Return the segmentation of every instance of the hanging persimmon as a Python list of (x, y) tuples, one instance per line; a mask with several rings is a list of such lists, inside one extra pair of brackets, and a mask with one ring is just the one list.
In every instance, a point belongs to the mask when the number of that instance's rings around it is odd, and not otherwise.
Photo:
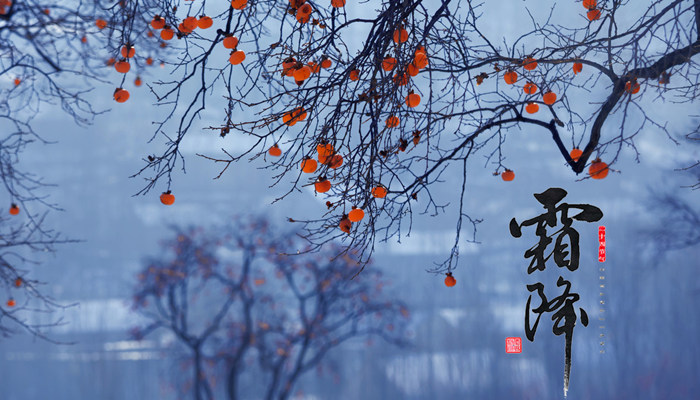
[(16, 278), (14, 283), (16, 288), (21, 286), (23, 282), (22, 278)]
[(323, 142), (317, 145), (318, 160), (323, 164), (325, 164), (328, 160), (334, 153), (334, 149), (332, 145), (329, 143), (325, 143)]
[(364, 217), (365, 214), (363, 210), (359, 208), (357, 208), (353, 206), (351, 211), (350, 211), (348, 215), (348, 219), (352, 222), (357, 222), (361, 221)]
[(170, 190), (163, 192), (160, 196), (160, 200), (162, 204), (167, 205), (171, 205), (173, 204), (175, 200), (175, 196), (172, 194)]
[(155, 15), (152, 20), (151, 23), (151, 27), (154, 29), (159, 30), (164, 28), (165, 26), (165, 20), (161, 17), (159, 15)]
[(524, 85), (523, 89), (525, 93), (531, 95), (536, 93), (538, 89), (536, 84), (532, 83), (534, 82), (529, 82)]
[(389, 117), (388, 117), (386, 121), (386, 126), (389, 128), (393, 128), (398, 126), (400, 121), (398, 117), (393, 115)]
[(310, 69), (312, 73), (316, 73), (320, 72), (320, 65), (314, 61), (312, 61), (308, 63), (307, 64)]
[(213, 24), (213, 21), (211, 17), (204, 15), (202, 15), (197, 21), (197, 27), (201, 29), (206, 29), (210, 28)]
[(138, 87), (140, 87), (142, 85), (142, 81), (140, 77), (137, 76), (135, 80), (134, 81), (134, 85)]
[(282, 72), (283, 76), (287, 76), (292, 77), (294, 72), (294, 69), (297, 64), (296, 58), (290, 57), (286, 59), (285, 59), (282, 64), (283, 70)]
[(16, 305), (16, 301), (14, 299), (10, 298), (7, 302), (8, 303), (6, 303), (8, 307), (14, 307)]
[(449, 273), (446, 273), (446, 277), (444, 281), (444, 282), (447, 287), (452, 287), (456, 285), (456, 280), (453, 276), (451, 272), (447, 272)]
[(293, 9), (297, 9), (302, 6), (305, 2), (305, 0), (289, 0), (290, 5)]
[(123, 73), (127, 73), (130, 69), (130, 64), (125, 60), (120, 60), (114, 64), (114, 66), (117, 72)]
[(100, 19), (98, 18), (95, 23), (96, 23), (96, 25), (100, 30), (105, 28), (107, 25), (107, 21), (103, 20), (105, 19)]
[(407, 41), (409, 35), (407, 30), (402, 27), (400, 27), (394, 31), (393, 36), (393, 41), (398, 44), (400, 44)]
[(12, 203), (10, 208), (9, 210), (9, 214), (14, 215), (18, 215), (20, 211), (20, 208), (14, 203)]
[(394, 69), (397, 63), (397, 62), (396, 58), (392, 57), (386, 57), (382, 62), (382, 69), (386, 71), (390, 71)]
[(507, 71), (504, 75), (504, 79), (506, 83), (506, 84), (510, 85), (514, 84), (517, 80), (518, 76), (517, 72), (510, 70), (511, 71)]
[(232, 65), (236, 65), (240, 64), (244, 61), (246, 56), (244, 52), (240, 50), (236, 50), (238, 51), (233, 51), (230, 56), (229, 61)]
[(192, 32), (193, 31), (183, 24), (185, 23), (180, 23), (178, 26), (178, 31), (182, 33), (183, 36), (188, 34)]
[(539, 110), (539, 106), (537, 103), (531, 102), (526, 105), (525, 109), (527, 113), (532, 114), (537, 113)]
[(510, 170), (511, 169), (506, 169), (501, 175), (503, 181), (513, 181), (514, 179), (514, 171)]
[(21, 83), (21, 79), (17, 78), (15, 78), (14, 81), (14, 85), (17, 86)]
[(331, 6), (335, 8), (340, 8), (345, 6), (346, 2), (346, 0), (331, 0)]
[(597, 7), (597, 0), (583, 0), (582, 4), (584, 8), (589, 9), (587, 10), (593, 9)]
[(426, 67), (427, 67), (429, 61), (427, 55), (422, 51), (417, 51), (415, 54), (414, 58), (413, 63), (418, 69), (422, 69)]
[(313, 10), (310, 4), (306, 3), (299, 7), (299, 8), (296, 13), (296, 17), (297, 21), (303, 24), (308, 22), (310, 18), (310, 14), (311, 14)]
[(596, 158), (592, 163), (589, 168), (589, 175), (594, 179), (601, 179), (605, 178), (608, 174), (609, 170), (608, 165), (604, 162), (602, 162), (600, 158)]
[(328, 159), (328, 164), (331, 169), (336, 169), (341, 166), (342, 166), (343, 162), (343, 158), (341, 155), (335, 154)]
[(583, 151), (582, 150), (577, 148), (573, 148), (570, 153), (570, 156), (573, 161), (577, 162), (583, 153)]
[(387, 194), (387, 189), (382, 186), (377, 186), (373, 188), (371, 192), (372, 196), (376, 198), (384, 198)]
[(151, 65), (153, 65), (153, 58), (151, 57), (147, 57), (145, 63), (146, 61), (146, 64), (150, 66)]
[(332, 61), (328, 58), (323, 58), (323, 59), (321, 62), (321, 67), (325, 69), (327, 69), (331, 67), (332, 65)]
[(198, 26), (198, 21), (196, 17), (192, 16), (189, 16), (184, 19), (182, 23), (185, 28), (191, 32), (195, 30)]
[(529, 58), (525, 58), (523, 62), (523, 67), (524, 69), (529, 71), (533, 70), (537, 67), (538, 63), (537, 62), (534, 58), (528, 57)]
[(408, 107), (413, 108), (419, 105), (421, 100), (421, 96), (417, 94), (412, 91), (406, 96), (405, 101)]
[(230, 49), (234, 49), (237, 47), (238, 43), (238, 38), (232, 35), (228, 35), (223, 39), (222, 43), (225, 48)]
[(353, 69), (355, 70), (350, 71), (349, 75), (349, 79), (352, 81), (356, 81), (359, 80), (359, 72), (357, 69)]
[(553, 92), (550, 90), (543, 95), (543, 102), (546, 104), (551, 106), (552, 105), (556, 102), (557, 98), (557, 95)]
[(574, 64), (573, 62), (573, 71), (575, 75), (581, 72), (582, 70), (583, 64), (579, 62), (575, 62)]
[(280, 148), (279, 148), (277, 144), (274, 144), (273, 146), (269, 148), (268, 153), (270, 156), (277, 157), (281, 156), (282, 152)]
[(301, 163), (301, 168), (302, 172), (307, 173), (311, 173), (315, 172), (317, 168), (317, 164), (316, 160), (307, 157), (307, 158), (303, 159)]
[(238, 10), (241, 10), (245, 8), (247, 4), (247, 0), (232, 0), (231, 3), (231, 7)]
[(598, 9), (591, 9), (591, 10), (587, 12), (587, 18), (591, 21), (597, 20), (599, 19), (601, 15), (601, 11)]
[(128, 91), (122, 88), (117, 88), (114, 93), (113, 97), (114, 97), (115, 101), (122, 103), (126, 102), (129, 98), (130, 95)]
[(629, 81), (627, 81), (625, 85), (625, 91), (628, 93), (635, 94), (639, 92), (641, 88), (640, 84), (637, 82), (636, 78)]
[(161, 40), (162, 39), (167, 41), (170, 40), (174, 37), (174, 32), (171, 28), (166, 26), (160, 33)]
[(412, 77), (416, 77), (419, 72), (420, 71), (418, 67), (412, 63), (409, 63), (406, 68), (406, 72)]
[(317, 181), (314, 184), (316, 192), (320, 193), (324, 193), (329, 191), (331, 187), (331, 182), (324, 177), (319, 177)]
[(307, 79), (311, 76), (311, 68), (305, 65), (295, 70), (293, 76), (296, 81), (303, 81)]
[(339, 223), (339, 228), (344, 232), (349, 234), (351, 229), (352, 223), (346, 216), (343, 216), (343, 217)]

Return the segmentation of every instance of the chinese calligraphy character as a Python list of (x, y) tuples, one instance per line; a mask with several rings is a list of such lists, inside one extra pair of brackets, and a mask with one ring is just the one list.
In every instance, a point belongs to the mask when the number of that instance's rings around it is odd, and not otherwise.
[[(510, 234), (517, 238), (522, 236), (522, 227), (536, 226), (535, 233), (539, 238), (539, 242), (524, 253), (525, 258), (532, 258), (527, 273), (545, 270), (547, 262), (551, 257), (559, 268), (565, 267), (572, 272), (578, 270), (580, 253), (579, 244), (579, 234), (572, 226), (574, 220), (592, 222), (600, 220), (604, 213), (598, 208), (588, 204), (557, 204), (565, 198), (568, 192), (560, 188), (551, 188), (534, 196), (546, 209), (545, 213), (518, 224), (514, 217), (510, 222)], [(573, 304), (579, 300), (579, 295), (570, 291), (572, 284), (560, 275), (556, 287), (564, 287), (564, 293), (549, 301), (544, 292), (544, 285), (540, 283), (527, 285), (528, 292), (537, 292), (541, 303), (535, 308), (531, 309), (532, 293), (529, 297), (526, 305), (525, 324), (526, 337), (533, 342), (542, 313), (553, 312), (552, 319), (554, 323), (552, 331), (556, 336), (565, 334), (565, 358), (564, 391), (565, 397), (568, 390), (571, 361), (571, 346), (574, 328), (577, 318)], [(579, 308), (581, 321), (584, 326), (588, 326), (588, 316), (583, 308)], [(558, 219), (564, 225), (558, 230), (548, 235), (547, 227), (556, 228)], [(534, 325), (530, 324), (530, 312), (537, 314)], [(547, 248), (554, 240), (554, 249), (547, 255)], [(575, 215), (569, 217), (569, 210), (582, 210)]]

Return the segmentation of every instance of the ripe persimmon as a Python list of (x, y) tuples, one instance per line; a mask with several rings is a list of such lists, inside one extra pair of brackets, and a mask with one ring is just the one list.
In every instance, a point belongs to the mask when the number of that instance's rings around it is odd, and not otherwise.
[(533, 70), (537, 67), (538, 63), (537, 62), (534, 58), (528, 57), (529, 58), (525, 58), (523, 62), (523, 67), (524, 69), (529, 71)]
[(532, 114), (537, 113), (539, 110), (539, 106), (537, 103), (531, 102), (526, 105), (525, 109), (527, 113)]
[(13, 307), (17, 304), (16, 303), (14, 299), (10, 298), (7, 302), (8, 303), (6, 303), (8, 307)]
[(128, 91), (122, 88), (117, 88), (115, 91), (113, 96), (115, 100), (116, 101), (120, 103), (126, 102), (129, 99), (130, 95)]
[(206, 29), (210, 28), (213, 24), (213, 21), (211, 17), (204, 15), (202, 15), (197, 21), (197, 27), (201, 29)]
[(511, 71), (507, 71), (504, 75), (504, 79), (506, 83), (506, 84), (510, 85), (514, 84), (517, 80), (518, 76), (517, 72), (510, 70)]
[(575, 62), (573, 65), (573, 71), (575, 75), (581, 72), (582, 70), (583, 64), (579, 62)]
[(293, 76), (296, 81), (303, 81), (309, 78), (312, 72), (310, 67), (305, 65), (295, 70)]
[(359, 72), (357, 69), (353, 69), (355, 70), (350, 71), (349, 75), (349, 79), (352, 81), (356, 81), (359, 80)]
[(121, 60), (117, 62), (114, 65), (116, 71), (122, 73), (128, 73), (130, 69), (130, 64), (125, 60)]
[(513, 181), (514, 179), (514, 173), (512, 170), (508, 169), (506, 169), (501, 175), (503, 181)]
[(639, 92), (641, 88), (640, 84), (638, 83), (636, 79), (634, 79), (625, 83), (625, 91), (632, 94), (635, 94)]
[(12, 203), (10, 208), (9, 210), (9, 214), (14, 215), (18, 215), (20, 211), (20, 208), (14, 203)]
[(601, 179), (605, 178), (608, 174), (609, 170), (608, 165), (600, 160), (600, 158), (596, 158), (592, 163), (589, 168), (589, 175), (594, 179)]
[(100, 30), (105, 28), (107, 25), (107, 21), (106, 21), (103, 19), (98, 18), (95, 23), (96, 23), (96, 25)]
[(597, 20), (599, 19), (601, 15), (601, 11), (598, 9), (591, 9), (591, 10), (587, 12), (587, 18), (591, 21)]
[(553, 92), (550, 90), (543, 95), (543, 102), (548, 105), (552, 105), (556, 102), (557, 98), (557, 95)]
[(415, 54), (414, 58), (413, 63), (418, 69), (422, 69), (428, 66), (428, 58), (424, 51), (417, 51)]
[(245, 8), (247, 4), (247, 0), (232, 0), (231, 3), (231, 7), (238, 10), (241, 10)]
[(352, 223), (347, 217), (343, 217), (339, 223), (339, 228), (344, 232), (349, 234), (351, 229)]
[(246, 57), (244, 52), (240, 50), (239, 50), (232, 52), (230, 58), (229, 57), (229, 62), (234, 65), (237, 65), (241, 63), (245, 60), (245, 56)]
[(331, 67), (332, 65), (332, 61), (328, 58), (324, 58), (321, 62), (321, 66), (322, 68), (327, 69)]
[(584, 8), (585, 8), (589, 10), (597, 7), (597, 0), (583, 0), (582, 4)]
[(332, 169), (336, 169), (341, 166), (342, 166), (343, 162), (343, 158), (340, 154), (336, 154), (334, 155), (329, 157), (328, 162), (329, 167)]
[(228, 49), (234, 49), (236, 48), (238, 43), (238, 39), (237, 37), (232, 35), (229, 35), (224, 38), (222, 42), (224, 47)]
[(583, 153), (583, 151), (582, 150), (577, 148), (573, 148), (570, 153), (570, 156), (574, 162), (578, 161), (581, 156)]
[(359, 208), (353, 207), (351, 211), (350, 211), (348, 215), (348, 219), (352, 222), (358, 222), (363, 219), (365, 214), (363, 210)]
[(141, 78), (137, 76), (135, 80), (134, 81), (134, 85), (138, 87), (142, 85), (142, 82)]
[(337, 8), (344, 7), (346, 3), (346, 0), (331, 0), (331, 6), (335, 8)]
[(402, 27), (400, 27), (394, 31), (393, 36), (393, 41), (398, 44), (402, 43), (407, 41), (409, 35), (407, 30)]
[(453, 277), (451, 272), (447, 272), (449, 273), (446, 273), (446, 277), (444, 281), (445, 285), (448, 287), (452, 287), (456, 285), (456, 279)]
[(277, 157), (281, 156), (282, 152), (280, 148), (279, 148), (277, 144), (274, 144), (273, 146), (269, 148), (268, 152), (270, 156)]
[(198, 21), (196, 17), (192, 16), (187, 16), (182, 22), (183, 25), (186, 29), (190, 31), (190, 32), (195, 30), (198, 26)]
[(316, 192), (320, 193), (324, 193), (329, 191), (331, 187), (331, 182), (324, 177), (319, 177), (317, 181), (314, 184)]
[(536, 93), (538, 89), (536, 84), (532, 83), (534, 82), (529, 82), (524, 85), (523, 89), (525, 93), (531, 95)]
[(317, 168), (317, 164), (316, 160), (309, 158), (304, 158), (306, 159), (302, 160), (301, 165), (302, 172), (307, 173), (311, 173), (315, 172)]
[(382, 186), (377, 186), (373, 188), (371, 192), (372, 196), (376, 198), (384, 198), (387, 194), (387, 189)]
[(158, 15), (155, 15), (152, 20), (151, 22), (151, 26), (152, 28), (157, 30), (162, 29), (165, 27), (165, 20)]
[(394, 69), (396, 67), (397, 61), (394, 57), (386, 57), (382, 62), (382, 68), (386, 71), (390, 71)]
[(411, 92), (406, 96), (405, 101), (408, 107), (413, 108), (419, 105), (421, 100), (421, 96), (415, 93)]
[(175, 196), (172, 194), (170, 190), (163, 192), (160, 196), (160, 200), (162, 204), (167, 205), (171, 205), (173, 204), (175, 200)]
[(161, 40), (162, 39), (167, 41), (170, 40), (174, 37), (174, 31), (169, 27), (165, 27), (160, 33)]
[(386, 121), (386, 126), (389, 128), (393, 128), (398, 126), (400, 122), (399, 118), (397, 116), (393, 116), (393, 115), (389, 117), (388, 117)]

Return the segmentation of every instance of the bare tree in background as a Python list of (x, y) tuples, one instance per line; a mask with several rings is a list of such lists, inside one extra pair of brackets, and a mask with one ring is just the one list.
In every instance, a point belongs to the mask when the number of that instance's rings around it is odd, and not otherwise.
[(143, 338), (159, 328), (172, 333), (178, 344), (185, 348), (185, 359), (193, 375), (182, 390), (197, 399), (215, 399), (215, 382), (223, 382), (228, 399), (237, 399), (245, 393), (241, 376), (252, 369), (259, 371), (253, 379), (260, 383), (252, 394), (255, 398), (286, 399), (291, 396), (299, 378), (320, 365), (329, 351), (349, 340), (376, 335), (392, 344), (406, 345), (405, 328), (409, 314), (405, 306), (383, 292), (386, 281), (377, 270), (368, 271), (351, 281), (361, 266), (351, 252), (336, 258), (339, 249), (331, 247), (322, 252), (304, 254), (306, 243), (292, 232), (280, 233), (262, 219), (235, 220), (223, 227), (176, 229), (175, 237), (164, 243), (162, 256), (149, 259), (138, 276), (133, 307), (148, 318), (151, 322), (135, 331), (136, 338)]

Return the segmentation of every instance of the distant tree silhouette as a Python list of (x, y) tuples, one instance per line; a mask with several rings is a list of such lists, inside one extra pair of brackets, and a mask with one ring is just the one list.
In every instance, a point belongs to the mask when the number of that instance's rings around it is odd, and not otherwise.
[(334, 258), (338, 251), (332, 247), (319, 253), (305, 253), (305, 241), (292, 233), (279, 232), (261, 218), (236, 219), (224, 226), (208, 228), (175, 228), (175, 237), (163, 243), (163, 255), (148, 259), (139, 275), (135, 290), (133, 307), (151, 322), (133, 331), (136, 338), (142, 338), (159, 329), (171, 332), (185, 351), (184, 357), (192, 370), (191, 380), (184, 389), (196, 399), (212, 399), (215, 395), (214, 380), (226, 382), (223, 390), (229, 399), (238, 399), (242, 392), (240, 378), (244, 371), (256, 368), (259, 385), (254, 398), (288, 399), (299, 378), (319, 365), (330, 350), (349, 340), (374, 335), (396, 345), (406, 345), (405, 328), (409, 315), (405, 306), (381, 291), (387, 283), (379, 271), (372, 269), (351, 280), (361, 266), (351, 253)]
[[(292, 181), (284, 196), (304, 187), (320, 183), (316, 188), (329, 202), (329, 212), (303, 222), (307, 238), (317, 246), (347, 235), (348, 249), (359, 249), (361, 260), (368, 260), (377, 241), (408, 232), (413, 211), (442, 212), (447, 201), (430, 191), (450, 166), (463, 170), (462, 182), (452, 182), (460, 200), (456, 218), (457, 237), (462, 229), (476, 229), (464, 206), (468, 160), (483, 163), (509, 181), (516, 166), (507, 160), (509, 136), (525, 130), (543, 138), (574, 173), (603, 178), (618, 159), (625, 146), (636, 152), (634, 138), (645, 128), (667, 133), (665, 117), (648, 112), (647, 105), (672, 100), (679, 103), (697, 103), (700, 1), (680, 0), (556, 2), (549, 14), (543, 14), (541, 0), (524, 3), (534, 12), (519, 22), (532, 26), (514, 37), (504, 37), (503, 31), (489, 26), (500, 23), (502, 8), (521, 4), (442, 0), (324, 1), (235, 0), (221, 4), (156, 0), (147, 3), (181, 39), (173, 47), (180, 51), (169, 61), (174, 78), (152, 85), (159, 104), (170, 109), (155, 129), (168, 143), (148, 159), (137, 174), (146, 177), (145, 194), (160, 182), (170, 191), (175, 167), (183, 160), (180, 145), (213, 96), (225, 96), (229, 106), (220, 112), (219, 123), (210, 123), (209, 131), (222, 137), (222, 155), (201, 155), (223, 166), (221, 173), (238, 160), (262, 158), (278, 173), (276, 183)], [(455, 267), (459, 253), (456, 239), (451, 255), (433, 272), (449, 272)], [(361, 223), (343, 222), (353, 205), (368, 213)], [(244, 136), (255, 143), (240, 154), (226, 148)], [(206, 21), (209, 31), (187, 23), (187, 17)], [(132, 37), (143, 37), (143, 32), (132, 30)], [(561, 26), (561, 18), (575, 21)]]

